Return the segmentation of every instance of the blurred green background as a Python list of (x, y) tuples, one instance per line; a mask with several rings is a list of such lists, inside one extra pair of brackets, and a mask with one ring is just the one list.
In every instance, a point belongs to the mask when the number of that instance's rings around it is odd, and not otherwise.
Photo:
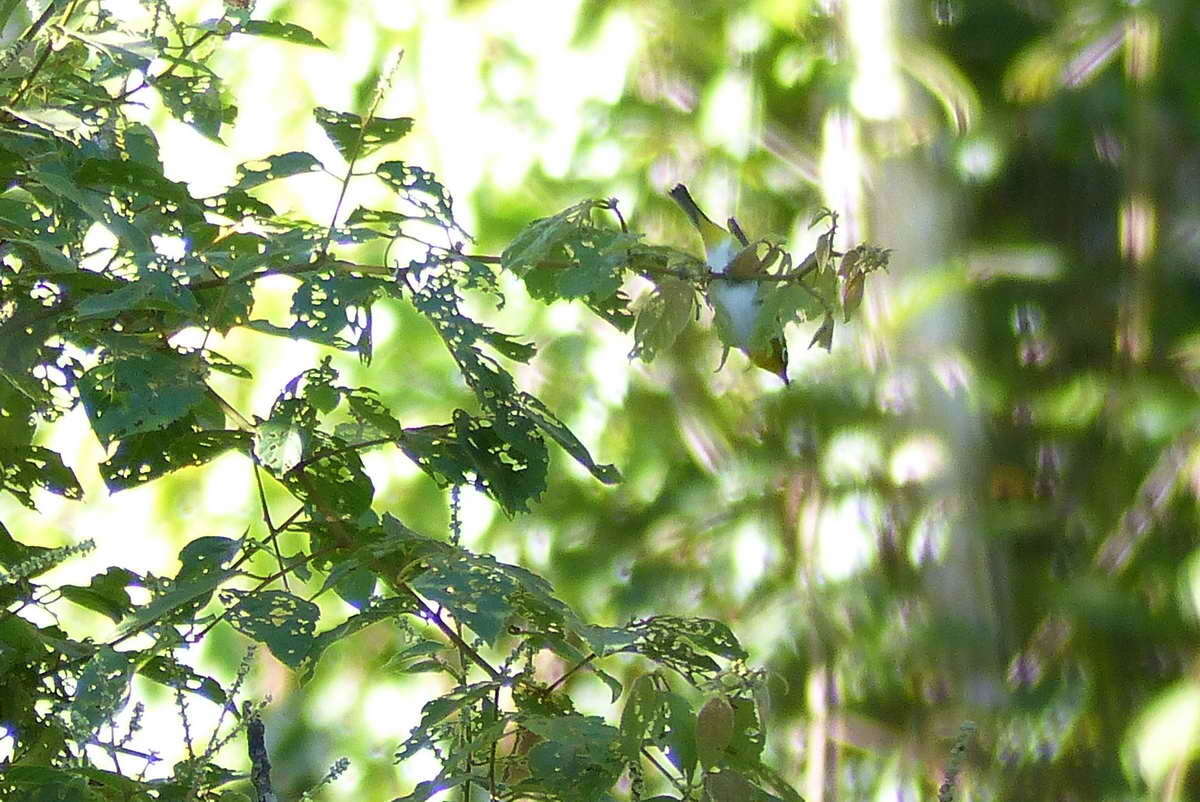
[[(808, 801), (933, 799), (960, 725), (976, 724), (957, 799), (1200, 799), (1191, 766), (1200, 738), (1197, 380), (1200, 374), (1200, 13), (1190, 0), (930, 0), (541, 2), (537, 1), (259, 3), (255, 15), (303, 24), (331, 46), (328, 52), (248, 37), (228, 43), (215, 62), (241, 112), (222, 149), (149, 104), (169, 175), (205, 193), (232, 183), (238, 162), (295, 149), (332, 154), (310, 114), (314, 105), (361, 112), (391, 57), (405, 51), (380, 114), (417, 119), (398, 156), (433, 171), (453, 194), (475, 252), (497, 254), (523, 225), (587, 197), (613, 197), (647, 241), (700, 248), (664, 191), (685, 180), (714, 219), (735, 215), (750, 235), (778, 235), (805, 254), (819, 233), (807, 225), (821, 206), (840, 213), (843, 248), (863, 240), (893, 249), (890, 273), (869, 281), (862, 324), (838, 329), (832, 354), (805, 351), (812, 330), (791, 330), (791, 387), (733, 354), (719, 373), (720, 346), (704, 320), (650, 366), (627, 359), (633, 342), (577, 305), (533, 303), (509, 280), (507, 306), (474, 310), (501, 330), (528, 335), (542, 351), (514, 375), (567, 421), (600, 460), (618, 464), (626, 482), (607, 489), (559, 453), (548, 493), (533, 513), (510, 521), (471, 491), (462, 496), (465, 543), (543, 573), (584, 617), (607, 624), (657, 612), (709, 616), (728, 622), (770, 677), (768, 750)], [(378, 626), (333, 649), (304, 690), (262, 649), (255, 660), (251, 691), (274, 697), (266, 721), (279, 793), (291, 799), (344, 754), (353, 766), (323, 799), (385, 799), (407, 792), (432, 764), (394, 767), (390, 755), (435, 687), (384, 672), (391, 636)], [(44, 434), (72, 463), (88, 494), (82, 504), (45, 495), (36, 515), (0, 498), (0, 515), (19, 538), (38, 531), (47, 546), (94, 536), (99, 549), (48, 578), (78, 582), (111, 564), (168, 574), (179, 546), (202, 533), (237, 537), (256, 513), (251, 467), (238, 455), (108, 498), (94, 466), (104, 458), (79, 409)], [(377, 307), (374, 362), (336, 358), (346, 384), (371, 384), (407, 426), (443, 420), (470, 396), (433, 331), (410, 307)], [(255, 381), (214, 382), (244, 415), (264, 415), (283, 382), (311, 363), (318, 348), (241, 332), (214, 346), (254, 368)], [(448, 497), (398, 453), (364, 455), (379, 492), (376, 507), (431, 535), (447, 531)], [(317, 174), (265, 187), (268, 202), (321, 222), (333, 211), (337, 184)], [(222, 627), (197, 664), (229, 677), (245, 650), (240, 637)], [(146, 732), (169, 759), (181, 727), (162, 689), (143, 687), (168, 706)], [(292, 282), (283, 277), (259, 302), (284, 312)], [(184, 16), (219, 17), (220, 4), (202, 3)], [(73, 630), (105, 629), (82, 613)], [(593, 709), (608, 709), (598, 686)]]

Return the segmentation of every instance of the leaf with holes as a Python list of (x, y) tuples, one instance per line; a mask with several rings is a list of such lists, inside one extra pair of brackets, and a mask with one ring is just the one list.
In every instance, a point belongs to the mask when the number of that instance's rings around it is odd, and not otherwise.
[(360, 456), (344, 442), (319, 430), (311, 430), (308, 434), (312, 457), (310, 462), (301, 470), (292, 470), (281, 476), (282, 481), (295, 496), (316, 509), (326, 510), (328, 514), (344, 515), (354, 518), (370, 509), (375, 487), (364, 469)]
[(328, 47), (311, 32), (296, 24), (278, 21), (264, 20), (249, 20), (233, 29), (235, 33), (239, 33), (267, 38), (279, 39), (290, 43), (323, 48)]
[(320, 658), (326, 649), (335, 643), (381, 621), (419, 613), (414, 599), (402, 597), (394, 597), (375, 601), (358, 613), (351, 616), (341, 624), (312, 638), (309, 649), (300, 666), (300, 681), (302, 685), (308, 682), (314, 674)]
[(207, 603), (216, 588), (236, 574), (235, 570), (225, 567), (241, 547), (241, 541), (215, 536), (204, 536), (189, 542), (179, 553), (181, 567), (175, 579), (164, 581), (153, 599), (147, 604), (136, 609), (120, 626), (119, 635), (124, 637), (160, 621), (184, 622)]
[(101, 646), (86, 664), (78, 681), (68, 710), (76, 736), (80, 742), (86, 742), (104, 725), (111, 722), (114, 715), (126, 703), (131, 679), (139, 657), (138, 652), (118, 652), (108, 646)]
[(215, 679), (198, 673), (188, 666), (167, 655), (157, 655), (136, 670), (138, 674), (165, 686), (194, 693), (217, 704), (224, 704), (229, 700), (226, 692)]
[(519, 583), (490, 555), (471, 555), (459, 553), (430, 559), (427, 570), (409, 583), (414, 591), (444, 607), (460, 622), (489, 644), (494, 645), (515, 611), (510, 601), (519, 588)]
[[(527, 423), (516, 438), (502, 436), (502, 426), (494, 419), (476, 418), (461, 410), (456, 410), (454, 416), (454, 430), (456, 438), (477, 477), (478, 485), (495, 499), (509, 515), (528, 510), (528, 502), (539, 498), (545, 489), (548, 457), (544, 444)], [(508, 434), (521, 425), (521, 420), (514, 417), (504, 428), (503, 434)]]
[(236, 190), (244, 190), (253, 188), (274, 180), (297, 175), (321, 172), (325, 169), (315, 157), (306, 152), (294, 151), (242, 163), (237, 169), (237, 181), (231, 189)]
[(412, 129), (413, 119), (408, 117), (392, 118), (370, 117), (364, 128), (363, 118), (356, 114), (336, 111), (323, 107), (315, 107), (314, 112), (315, 119), (346, 161), (353, 161), (366, 155), (384, 145), (397, 141), (405, 136)]
[(145, 270), (140, 273), (137, 279), (125, 283), (117, 289), (110, 292), (90, 295), (81, 300), (76, 306), (76, 314), (81, 319), (114, 317), (133, 309), (144, 309), (178, 313), (185, 316), (193, 316), (200, 310), (194, 295), (168, 272), (157, 270)]
[(524, 413), (546, 434), (556, 442), (572, 457), (591, 472), (594, 477), (606, 484), (615, 484), (621, 481), (621, 476), (616, 467), (610, 464), (597, 464), (587, 449), (567, 426), (560, 421), (539, 399), (526, 393), (519, 393), (517, 402)]
[(199, 362), (181, 366), (179, 359), (167, 353), (151, 353), (119, 357), (100, 364), (82, 376), (79, 381), (80, 397), (97, 436), (104, 445), (131, 435), (158, 430), (182, 418), (199, 405), (206, 398), (206, 388), (202, 380), (204, 365)]
[(622, 650), (641, 654), (675, 670), (692, 681), (696, 681), (697, 675), (715, 674), (721, 668), (710, 655), (732, 660), (746, 659), (747, 655), (726, 625), (711, 619), (659, 616), (634, 622), (627, 628), (637, 635), (637, 642)]
[(448, 230), (453, 228), (461, 232), (453, 216), (453, 201), (451, 195), (432, 173), (418, 166), (399, 161), (388, 161), (376, 166), (375, 175), (386, 184), (419, 213), (419, 218), (438, 225)]
[(57, 452), (40, 446), (26, 445), (0, 446), (0, 489), (10, 492), (26, 507), (35, 509), (32, 491), (34, 487), (74, 500), (83, 499), (83, 491), (73, 471), (63, 463), (62, 458)]
[(527, 729), (544, 739), (531, 747), (527, 755), (527, 764), (533, 781), (565, 802), (593, 802), (612, 786), (624, 769), (625, 763), (620, 751), (621, 732), (598, 717), (571, 714), (557, 717), (532, 716), (522, 722)]
[(232, 449), (250, 453), (251, 437), (247, 432), (223, 429), (204, 429), (190, 416), (161, 430), (135, 435), (122, 439), (113, 455), (98, 467), (109, 490), (114, 492), (143, 484), (178, 469), (206, 464)]
[(267, 645), (274, 656), (293, 669), (299, 668), (311, 650), (319, 610), (315, 604), (281, 590), (262, 590), (252, 593), (230, 589), (222, 592), (221, 599), (230, 608), (228, 620), (236, 629), (252, 639)]
[(237, 111), (232, 107), (227, 107), (222, 104), (219, 82), (209, 75), (182, 76), (177, 74), (163, 74), (148, 78), (150, 84), (158, 90), (164, 105), (173, 117), (190, 126), (207, 138), (220, 143), (220, 128), (223, 122), (232, 122)]
[(459, 686), (442, 695), (427, 702), (422, 708), (421, 720), (408, 737), (398, 748), (395, 754), (395, 761), (400, 762), (436, 744), (439, 738), (437, 725), (446, 719), (481, 702), (497, 693), (504, 683), (492, 681), (484, 681), (476, 683)]

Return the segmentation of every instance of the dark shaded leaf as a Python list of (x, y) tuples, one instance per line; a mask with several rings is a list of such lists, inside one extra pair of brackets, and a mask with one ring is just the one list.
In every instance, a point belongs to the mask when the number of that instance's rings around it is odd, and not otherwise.
[(132, 603), (125, 587), (138, 581), (136, 575), (124, 568), (112, 567), (103, 573), (94, 577), (88, 586), (62, 585), (59, 590), (66, 599), (105, 615), (117, 623), (132, 610)]
[(25, 507), (36, 509), (31, 490), (36, 487), (73, 500), (82, 500), (83, 492), (72, 470), (64, 464), (60, 455), (56, 452), (40, 446), (0, 446), (0, 488), (13, 494)]
[(199, 674), (189, 667), (168, 656), (157, 655), (137, 669), (137, 673), (165, 686), (184, 690), (196, 694), (217, 704), (225, 704), (228, 700), (228, 696), (220, 684), (213, 678)]
[(279, 660), (294, 669), (299, 668), (313, 647), (313, 636), (320, 611), (315, 604), (281, 590), (261, 590), (251, 593), (231, 589), (221, 592), (222, 602), (231, 607), (227, 620), (239, 631), (252, 639), (265, 644)]
[(86, 664), (77, 684), (69, 709), (69, 713), (78, 739), (86, 740), (111, 720), (116, 713), (126, 702), (130, 681), (140, 656), (135, 652), (119, 652), (107, 646), (101, 646)]
[(143, 484), (168, 473), (186, 467), (204, 465), (232, 448), (249, 453), (252, 439), (248, 433), (238, 430), (214, 429), (201, 429), (190, 418), (173, 423), (164, 430), (127, 437), (121, 441), (114, 455), (100, 465), (100, 473), (109, 489), (114, 492)]
[(232, 122), (234, 109), (223, 107), (219, 83), (209, 75), (187, 76), (172, 74), (149, 77), (149, 81), (158, 91), (166, 108), (178, 120), (190, 126), (207, 138), (220, 143), (220, 127), (223, 122)]

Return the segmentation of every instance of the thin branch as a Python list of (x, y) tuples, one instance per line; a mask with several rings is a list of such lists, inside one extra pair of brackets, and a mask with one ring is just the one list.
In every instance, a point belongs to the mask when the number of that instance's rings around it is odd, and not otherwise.
[(679, 780), (675, 777), (655, 758), (644, 745), (640, 751), (643, 756), (670, 782), (675, 786), (675, 788), (686, 796), (688, 788)]
[(402, 583), (399, 589), (409, 595), (429, 620), (433, 622), (444, 635), (460, 650), (469, 656), (473, 662), (487, 673), (492, 680), (500, 682), (507, 678), (493, 667), (472, 647), (468, 644), (450, 627), (441, 618), (407, 583)]

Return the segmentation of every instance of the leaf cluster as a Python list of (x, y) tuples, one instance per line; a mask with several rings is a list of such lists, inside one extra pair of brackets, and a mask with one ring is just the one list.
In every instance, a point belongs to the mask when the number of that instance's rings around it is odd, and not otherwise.
[[(734, 798), (716, 788), (741, 782), (763, 800), (798, 798), (761, 761), (763, 734), (747, 681), (716, 696), (731, 710), (715, 738), (692, 711), (700, 689), (745, 673), (745, 653), (727, 627), (716, 621), (660, 615), (609, 628), (583, 622), (541, 577), (525, 569), (418, 532), (374, 510), (375, 488), (360, 455), (369, 448), (395, 448), (440, 487), (474, 486), (515, 516), (546, 493), (551, 442), (606, 484), (620, 481), (540, 399), (521, 389), (503, 361), (528, 362), (537, 349), (468, 316), (463, 293), (480, 289), (502, 303), (496, 272), (511, 270), (538, 300), (578, 300), (623, 331), (633, 327), (636, 354), (647, 360), (671, 346), (710, 278), (692, 262), (629, 231), (614, 201), (587, 201), (528, 225), (498, 258), (468, 254), (450, 194), (432, 173), (406, 161), (372, 158), (410, 132), (413, 120), (317, 107), (312, 116), (344, 162), (332, 169), (304, 151), (268, 155), (241, 165), (233, 186), (206, 197), (165, 176), (154, 130), (128, 117), (127, 107), (153, 91), (171, 115), (216, 142), (237, 117), (219, 78), (206, 64), (215, 46), (234, 36), (257, 36), (323, 48), (316, 36), (293, 24), (253, 19), (235, 3), (219, 19), (187, 23), (162, 2), (147, 3), (144, 22), (124, 24), (93, 2), (49, 6), (6, 51), (0, 81), (0, 343), (0, 487), (32, 509), (40, 491), (80, 500), (83, 488), (61, 454), (36, 442), (37, 427), (80, 404), (107, 456), (98, 468), (109, 491), (120, 492), (233, 451), (253, 463), (263, 518), (236, 538), (205, 534), (182, 547), (177, 572), (164, 577), (112, 565), (85, 585), (46, 585), (37, 578), (71, 553), (26, 545), (0, 524), (0, 566), (10, 580), (0, 592), (0, 720), (14, 745), (3, 766), (0, 793), (83, 799), (210, 800), (248, 775), (213, 763), (216, 749), (253, 720), (235, 705), (245, 672), (226, 682), (196, 673), (182, 657), (218, 626), (229, 625), (308, 681), (330, 646), (381, 622), (408, 638), (389, 663), (396, 672), (442, 672), (454, 687), (425, 706), (420, 724), (396, 752), (399, 760), (430, 749), (441, 758), (441, 772), (404, 799), (419, 801), (454, 786), (486, 788), (493, 799), (603, 800), (623, 775), (641, 787), (648, 765), (684, 798)], [(474, 397), (439, 424), (404, 425), (372, 388), (343, 386), (329, 356), (282, 386), (265, 419), (240, 413), (213, 389), (215, 373), (249, 380), (251, 371), (208, 345), (236, 327), (372, 358), (371, 311), (376, 303), (406, 304), (430, 322)], [(136, 729), (117, 731), (136, 675), (173, 688), (182, 716), (193, 699), (218, 704), (229, 732), (214, 731), (203, 750), (188, 736), (189, 758), (157, 780), (127, 771), (121, 759), (158, 760), (131, 745)], [(356, 208), (323, 224), (281, 216), (253, 192), (270, 181), (320, 174), (342, 198), (351, 180), (377, 180), (393, 194), (391, 209)], [(831, 282), (831, 228), (815, 267), (796, 266), (778, 246), (767, 245), (760, 278), (779, 283), (767, 313), (772, 331), (810, 315), (814, 298), (829, 320), (831, 291), (801, 281)], [(566, 677), (592, 675), (609, 688), (614, 705), (627, 687), (601, 665), (631, 663), (647, 670), (629, 689), (619, 727), (576, 711)], [(286, 326), (255, 316), (256, 285), (276, 273), (296, 279)], [(113, 633), (100, 641), (78, 639), (52, 621), (65, 602), (110, 618)], [(635, 315), (622, 288), (633, 273), (651, 278), (656, 289)], [(316, 601), (330, 590), (355, 608), (351, 616), (331, 622)], [(557, 681), (539, 675), (533, 657), (549, 652), (565, 669)], [(284, 490), (295, 508), (284, 517), (267, 502), (266, 483)], [(397, 241), (417, 244), (423, 255), (404, 264), (387, 262)], [(382, 265), (355, 261), (360, 246), (385, 248)], [(111, 758), (111, 769), (96, 766), (90, 746)], [(180, 345), (181, 333), (199, 331), (201, 345)], [(302, 542), (300, 552), (284, 556), (281, 540)], [(607, 211), (620, 225), (597, 222)]]

